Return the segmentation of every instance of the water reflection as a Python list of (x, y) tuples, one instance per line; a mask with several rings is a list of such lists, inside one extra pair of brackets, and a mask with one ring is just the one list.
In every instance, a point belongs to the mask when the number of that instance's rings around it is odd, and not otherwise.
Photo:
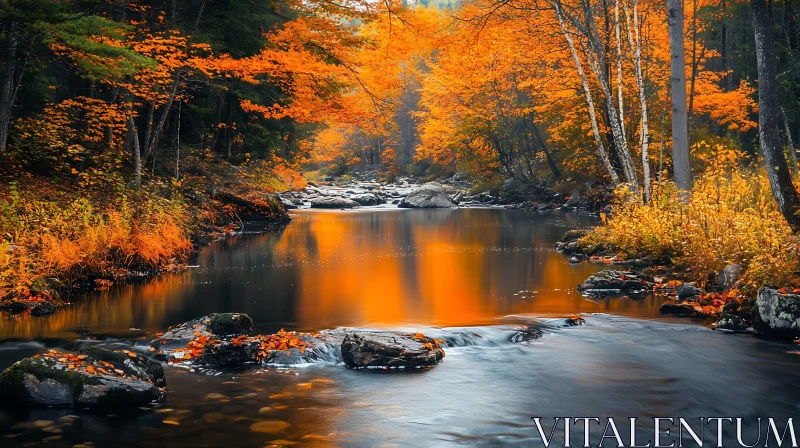
[(554, 242), (568, 229), (592, 223), (592, 217), (581, 215), (478, 209), (441, 210), (309, 211), (295, 213), (294, 221), (282, 232), (237, 237), (215, 243), (199, 252), (196, 263), (200, 267), (184, 273), (160, 277), (142, 286), (129, 285), (92, 296), (81, 304), (59, 310), (55, 315), (43, 319), (0, 316), (0, 336), (28, 338), (65, 336), (77, 331), (116, 334), (138, 331), (154, 331), (211, 312), (239, 311), (251, 314), (261, 331), (272, 331), (281, 327), (310, 330), (341, 326), (384, 327), (407, 323), (441, 326), (484, 324), (507, 314), (563, 315), (578, 312), (607, 312), (640, 316), (657, 316), (659, 299), (634, 300), (626, 299), (590, 301), (573, 291), (576, 284), (603, 267), (586, 263), (571, 267), (564, 256), (551, 250)]

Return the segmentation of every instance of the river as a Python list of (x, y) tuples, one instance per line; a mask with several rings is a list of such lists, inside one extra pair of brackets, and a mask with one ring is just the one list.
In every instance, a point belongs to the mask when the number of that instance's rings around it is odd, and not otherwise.
[[(579, 295), (574, 286), (604, 266), (587, 263), (572, 265), (551, 247), (568, 229), (597, 223), (589, 215), (489, 209), (296, 211), (290, 226), (279, 232), (237, 236), (203, 247), (189, 271), (160, 277), (141, 285), (126, 285), (99, 292), (46, 318), (0, 316), (0, 369), (48, 348), (74, 348), (84, 340), (127, 349), (151, 333), (211, 312), (248, 312), (260, 333), (287, 330), (311, 331), (341, 327), (417, 331), (449, 341), (443, 363), (426, 371), (393, 373), (347, 370), (333, 353), (328, 361), (291, 368), (250, 368), (229, 370), (167, 368), (167, 403), (156, 410), (103, 416), (62, 409), (0, 410), (0, 446), (99, 446), (431, 446), (543, 446), (531, 417), (542, 416), (548, 432), (553, 417), (615, 417), (627, 439), (627, 417), (796, 417), (800, 408), (800, 360), (795, 347), (746, 335), (714, 332), (701, 323), (659, 316), (660, 297), (592, 299)], [(523, 321), (541, 327), (546, 335), (530, 346), (509, 343), (514, 327)], [(579, 312), (587, 318), (583, 327), (560, 328), (565, 316)], [(577, 425), (572, 440), (582, 441)]]

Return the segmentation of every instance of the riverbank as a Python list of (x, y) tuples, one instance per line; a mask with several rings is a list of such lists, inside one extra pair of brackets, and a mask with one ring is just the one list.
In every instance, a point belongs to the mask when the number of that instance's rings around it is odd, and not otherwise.
[(185, 269), (188, 261), (197, 248), (214, 240), (243, 231), (258, 231), (285, 225), (291, 219), (277, 196), (248, 179), (240, 169), (225, 162), (208, 162), (186, 157), (184, 174), (179, 181), (150, 183), (137, 189), (106, 184), (92, 185), (61, 177), (51, 177), (26, 171), (0, 172), (0, 197), (8, 198), (0, 203), (0, 232), (4, 238), (0, 245), (0, 310), (15, 314), (48, 315), (71, 300), (93, 290), (109, 288), (112, 284), (152, 277), (164, 272)]
[(671, 181), (655, 185), (649, 204), (622, 196), (611, 208), (602, 225), (587, 230), (568, 232), (557, 247), (578, 262), (585, 259), (605, 264), (626, 266), (638, 270), (637, 275), (646, 279), (644, 289), (676, 297), (676, 301), (664, 305), (663, 310), (666, 314), (698, 315), (717, 319), (716, 327), (732, 331), (743, 331), (752, 327), (763, 334), (789, 339), (800, 338), (800, 247), (796, 236), (778, 209), (765, 174), (756, 168), (745, 169), (724, 158), (711, 164), (695, 181), (691, 194), (682, 200)]

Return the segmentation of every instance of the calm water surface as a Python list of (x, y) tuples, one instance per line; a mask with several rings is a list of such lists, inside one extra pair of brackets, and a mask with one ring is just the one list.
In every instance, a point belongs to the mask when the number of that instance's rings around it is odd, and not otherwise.
[[(93, 296), (46, 319), (0, 317), (0, 368), (50, 347), (74, 348), (87, 339), (125, 349), (156, 330), (212, 312), (235, 311), (249, 313), (261, 333), (283, 328), (309, 331), (341, 327), (419, 331), (448, 340), (447, 356), (440, 365), (428, 371), (392, 373), (347, 370), (334, 355), (326, 362), (289, 369), (253, 368), (196, 372), (168, 368), (169, 399), (157, 412), (100, 416), (66, 410), (0, 411), (0, 446), (69, 446), (89, 442), (97, 446), (457, 446), (542, 446), (530, 417), (579, 416), (615, 417), (623, 424), (628, 416), (719, 416), (764, 417), (796, 416), (800, 410), (800, 360), (795, 347), (742, 335), (721, 334), (685, 320), (660, 318), (660, 298), (592, 300), (578, 295), (574, 286), (603, 267), (586, 263), (571, 267), (564, 256), (551, 250), (554, 242), (568, 229), (595, 223), (586, 215), (475, 209), (297, 212), (292, 223), (282, 232), (235, 237), (204, 248), (190, 271), (161, 277), (143, 285), (122, 287)], [(507, 340), (521, 321), (542, 327), (546, 335), (533, 346), (514, 346)], [(558, 328), (564, 316), (591, 312), (584, 327)], [(577, 426), (572, 440), (581, 440)]]

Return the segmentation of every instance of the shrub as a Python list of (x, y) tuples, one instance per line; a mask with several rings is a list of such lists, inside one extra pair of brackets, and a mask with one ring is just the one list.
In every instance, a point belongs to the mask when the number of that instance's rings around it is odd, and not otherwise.
[(614, 205), (611, 218), (583, 238), (582, 245), (605, 243), (626, 258), (646, 257), (689, 268), (690, 275), (702, 283), (710, 273), (718, 271), (730, 263), (739, 263), (746, 269), (742, 282), (745, 287), (756, 288), (768, 283), (788, 284), (796, 280), (794, 273), (800, 265), (795, 237), (776, 206), (767, 178), (763, 170), (739, 167), (743, 155), (739, 152), (721, 148), (705, 160), (709, 167), (697, 178), (687, 204), (679, 201), (677, 190), (672, 181), (654, 185), (652, 200), (646, 205), (636, 201), (621, 201)]

